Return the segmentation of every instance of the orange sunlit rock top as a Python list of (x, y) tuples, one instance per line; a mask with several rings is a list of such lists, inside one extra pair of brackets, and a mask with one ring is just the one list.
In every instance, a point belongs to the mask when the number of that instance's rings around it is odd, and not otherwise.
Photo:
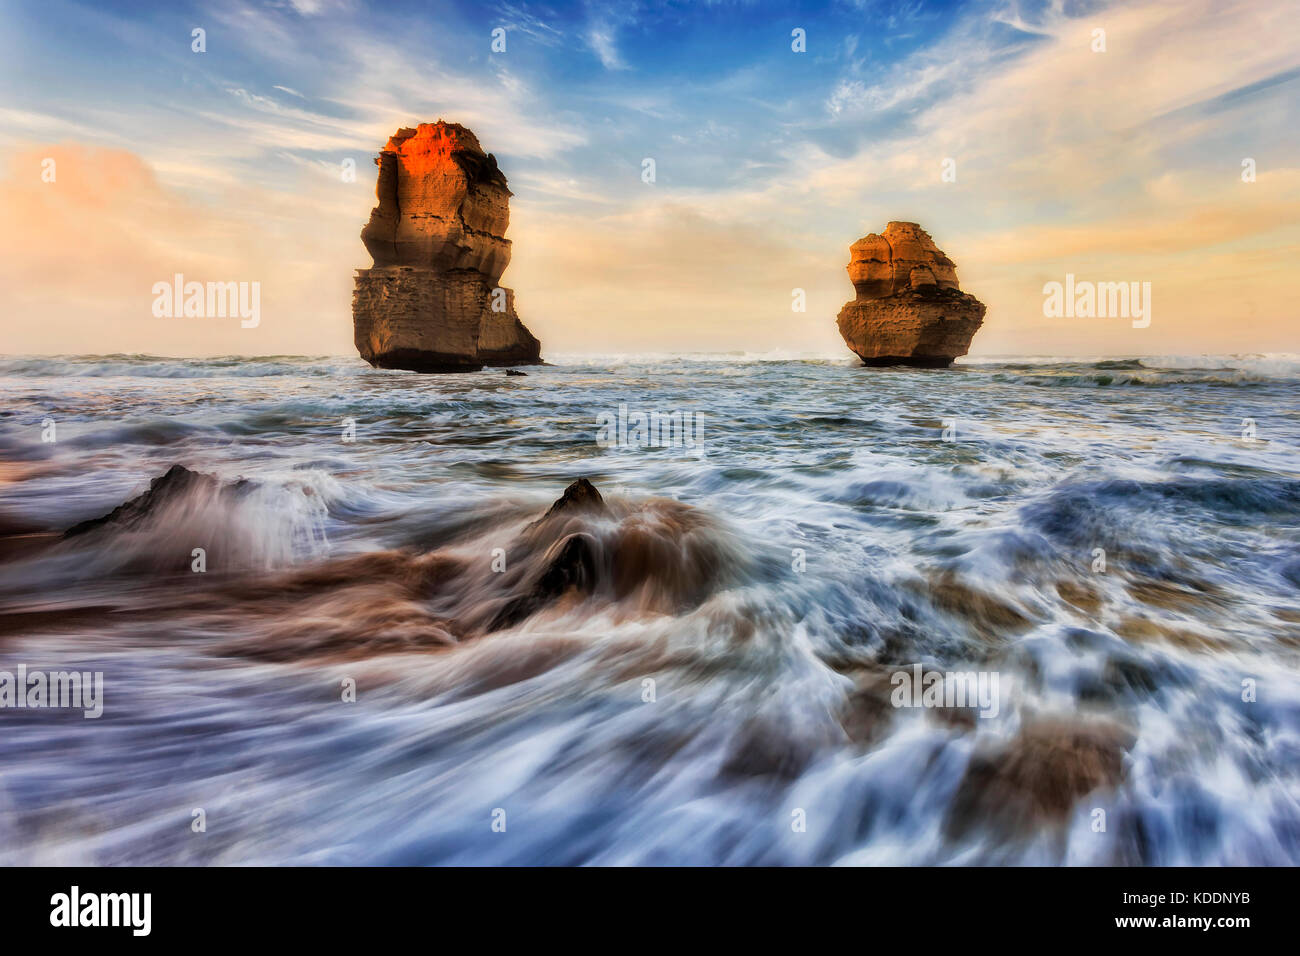
[[(881, 298), (908, 289), (915, 283), (934, 284), (945, 289), (959, 289), (954, 263), (939, 250), (927, 232), (916, 223), (890, 221), (883, 234), (871, 233), (851, 245), (850, 252), (849, 275), (859, 299)], [(922, 273), (913, 280), (913, 270)]]
[(435, 173), (448, 169), (448, 161), (454, 162), (463, 169), (467, 166), (480, 171), (487, 178), (504, 187), (507, 181), (497, 168), (495, 158), (486, 154), (473, 132), (464, 126), (440, 120), (432, 124), (420, 124), (417, 128), (400, 128), (388, 141), (383, 151), (397, 154), (405, 173), (413, 178)]
[(376, 160), (379, 170), (376, 194), (378, 202), (361, 236), (377, 266), (408, 265), (439, 270), (472, 269), (497, 282), (510, 261), (510, 243), (504, 236), (509, 224), (509, 189), (493, 155), (484, 153), (473, 133), (463, 126), (441, 122), (402, 129), (392, 136)]

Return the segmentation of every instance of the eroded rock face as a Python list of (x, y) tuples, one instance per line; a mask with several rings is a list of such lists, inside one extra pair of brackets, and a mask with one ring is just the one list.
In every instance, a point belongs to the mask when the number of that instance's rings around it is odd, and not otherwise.
[(511, 242), (503, 237), (508, 226), (510, 191), (493, 155), (484, 152), (470, 129), (441, 121), (402, 129), (392, 136), (378, 157), (377, 204), (360, 236), (374, 260), (374, 268), (358, 270), (353, 303), (355, 343), (362, 357), (375, 366), (431, 372), (473, 370), (486, 365), (534, 364), (540, 361), (540, 344), (516, 316), (513, 292), (497, 284), (510, 260)]
[(870, 234), (851, 245), (848, 270), (857, 298), (843, 307), (838, 316), (838, 327), (847, 345), (868, 365), (904, 364), (931, 367), (947, 367), (955, 358), (968, 352), (973, 335), (981, 327), (986, 308), (975, 297), (960, 291), (954, 263), (939, 250), (928, 234), (917, 223), (889, 222), (883, 234)]

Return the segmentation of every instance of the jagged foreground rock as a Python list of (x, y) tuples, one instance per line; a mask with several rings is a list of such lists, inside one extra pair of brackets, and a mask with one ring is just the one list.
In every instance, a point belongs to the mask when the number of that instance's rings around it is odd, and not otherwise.
[(838, 327), (847, 345), (869, 366), (902, 364), (929, 367), (947, 367), (955, 358), (968, 352), (973, 335), (981, 327), (986, 307), (973, 296), (960, 291), (954, 265), (916, 222), (889, 222), (882, 236), (872, 233), (850, 246), (851, 259), (847, 268), (857, 294), (855, 300), (845, 304), (838, 316)]
[(499, 280), (510, 260), (511, 242), (503, 237), (509, 224), (509, 189), (493, 155), (485, 153), (469, 128), (441, 121), (398, 130), (378, 156), (377, 204), (361, 234), (375, 267), (357, 271), (353, 303), (354, 341), (362, 357), (375, 366), (429, 372), (474, 370), (487, 365), (537, 364), (540, 360), (540, 344), (516, 316), (513, 291), (499, 287)]

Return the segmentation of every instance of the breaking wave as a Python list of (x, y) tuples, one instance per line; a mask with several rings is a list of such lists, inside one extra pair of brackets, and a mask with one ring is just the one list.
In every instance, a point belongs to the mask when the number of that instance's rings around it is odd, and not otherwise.
[[(0, 424), (0, 668), (73, 666), (105, 672), (105, 715), (8, 709), (0, 745), (0, 863), (64, 863), (1294, 864), (1300, 857), (1300, 673), (1300, 418), (1291, 371), (1238, 359), (971, 362), (958, 372), (857, 370), (838, 361), (724, 355), (555, 364), (513, 379), (489, 372), (441, 377), (378, 373), (339, 359), (180, 360), (127, 356), (5, 360), (0, 379), (8, 414)], [(704, 415), (704, 450), (600, 447), (597, 417), (620, 404)], [(895, 676), (913, 669), (998, 675), (996, 708), (897, 706)], [(196, 841), (188, 828), (194, 806), (221, 823)], [(1098, 389), (1097, 376), (1140, 379), (1157, 388)], [(75, 391), (33, 386), (66, 374), (81, 378)], [(508, 837), (490, 829), (495, 811), (505, 812)], [(41, 441), (45, 420), (57, 423), (58, 441)]]

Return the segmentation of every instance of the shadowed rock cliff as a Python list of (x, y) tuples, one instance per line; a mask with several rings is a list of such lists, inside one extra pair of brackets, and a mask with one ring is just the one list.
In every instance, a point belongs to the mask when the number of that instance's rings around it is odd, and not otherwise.
[(375, 267), (357, 271), (353, 302), (354, 340), (360, 354), (374, 366), (430, 372), (475, 370), (486, 365), (537, 364), (540, 360), (540, 344), (516, 316), (513, 292), (497, 285), (510, 260), (511, 242), (503, 237), (509, 224), (509, 189), (493, 155), (484, 153), (473, 133), (465, 127), (440, 121), (396, 132), (378, 156), (377, 204), (361, 234)]

